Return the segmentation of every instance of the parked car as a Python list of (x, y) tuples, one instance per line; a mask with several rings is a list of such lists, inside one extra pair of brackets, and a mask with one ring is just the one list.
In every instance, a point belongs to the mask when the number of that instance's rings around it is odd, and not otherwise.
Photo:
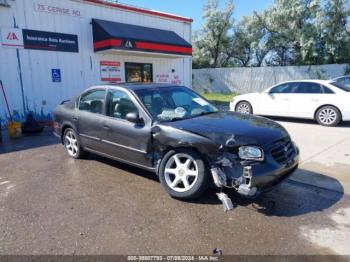
[(220, 112), (205, 99), (186, 87), (155, 84), (121, 84), (117, 86), (99, 86), (91, 87), (75, 98), (58, 106), (54, 112), (54, 132), (61, 140), (69, 156), (73, 158), (81, 158), (87, 151), (151, 171), (157, 174), (165, 190), (173, 197), (185, 199), (199, 197), (213, 181), (219, 187), (229, 187), (246, 196), (252, 196), (277, 184), (297, 170), (299, 159), (299, 151), (287, 132), (281, 125), (265, 118), (232, 112)]
[(278, 84), (260, 93), (253, 93), (236, 96), (230, 104), (230, 110), (248, 114), (255, 114), (260, 115), (310, 119), (314, 119), (320, 124), (326, 126), (336, 126), (342, 121), (350, 121), (350, 87), (346, 86), (334, 81), (314, 80), (306, 80), (302, 81), (291, 81)]
[(350, 88), (350, 75), (346, 75), (348, 76), (344, 76), (333, 79), (333, 81), (346, 86)]

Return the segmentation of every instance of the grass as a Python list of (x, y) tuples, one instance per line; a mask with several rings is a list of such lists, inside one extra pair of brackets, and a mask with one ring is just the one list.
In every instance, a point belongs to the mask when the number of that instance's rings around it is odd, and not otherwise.
[(232, 100), (232, 98), (236, 95), (233, 93), (202, 93), (201, 95), (211, 102), (215, 104), (228, 105)]

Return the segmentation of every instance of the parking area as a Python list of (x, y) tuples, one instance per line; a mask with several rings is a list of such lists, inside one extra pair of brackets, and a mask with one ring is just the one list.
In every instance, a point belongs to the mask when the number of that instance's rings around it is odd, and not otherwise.
[(183, 202), (170, 198), (162, 188), (154, 174), (91, 154), (87, 160), (75, 160), (68, 158), (62, 145), (48, 132), (32, 137), (23, 137), (16, 141), (5, 140), (0, 149), (0, 254), (182, 254), (211, 254), (215, 248), (221, 249), (224, 254), (257, 254), (261, 255), (290, 254), (350, 254), (350, 154), (350, 124), (343, 124), (339, 127), (329, 128), (316, 125), (312, 122), (275, 119), (287, 128), (301, 150), (301, 164), (299, 170), (289, 179), (272, 191), (252, 201), (245, 200), (231, 193), (230, 195), (235, 201), (235, 210), (225, 213), (212, 188), (204, 197), (192, 202)]

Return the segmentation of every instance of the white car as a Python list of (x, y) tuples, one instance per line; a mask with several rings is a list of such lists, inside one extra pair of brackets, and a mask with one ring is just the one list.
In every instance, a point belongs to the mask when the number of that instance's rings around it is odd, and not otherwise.
[(310, 119), (315, 119), (319, 124), (327, 126), (336, 126), (342, 121), (350, 121), (350, 87), (341, 84), (333, 81), (319, 80), (304, 80), (302, 81), (291, 81), (278, 84), (260, 93), (253, 93), (236, 96), (230, 104), (230, 110), (248, 114), (253, 114), (269, 116), (275, 116)]

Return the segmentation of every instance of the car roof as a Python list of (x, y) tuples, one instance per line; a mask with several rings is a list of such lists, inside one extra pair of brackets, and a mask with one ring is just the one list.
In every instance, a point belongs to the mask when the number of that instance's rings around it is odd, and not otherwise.
[(309, 80), (298, 80), (286, 81), (282, 83), (291, 83), (300, 82), (313, 83), (326, 84), (330, 82), (329, 80), (312, 79), (311, 79), (307, 79)]
[(166, 88), (171, 87), (180, 86), (182, 85), (165, 84), (151, 83), (120, 83), (113, 85), (114, 84), (108, 85), (99, 85), (88, 88), (88, 90), (92, 89), (101, 88), (112, 88), (112, 89), (116, 87), (122, 88), (133, 91), (140, 90), (149, 89), (153, 89)]
[(334, 81), (346, 78), (350, 78), (350, 75), (345, 75), (343, 76), (342, 76), (332, 79)]

